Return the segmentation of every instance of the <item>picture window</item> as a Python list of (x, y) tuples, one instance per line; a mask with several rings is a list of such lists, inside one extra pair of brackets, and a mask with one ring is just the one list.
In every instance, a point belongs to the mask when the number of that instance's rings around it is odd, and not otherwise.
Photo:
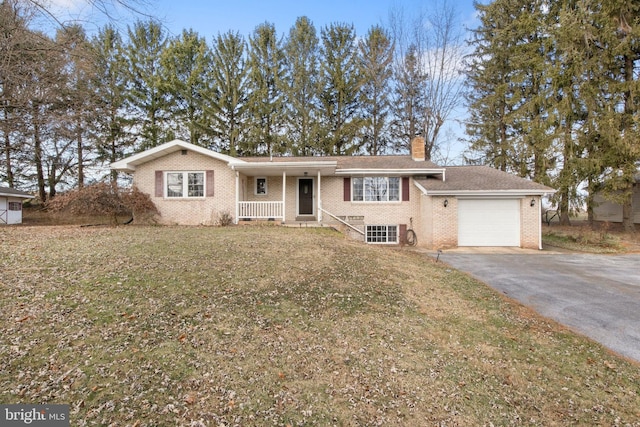
[(400, 177), (354, 177), (352, 180), (352, 201), (377, 202), (381, 202), (400, 201)]

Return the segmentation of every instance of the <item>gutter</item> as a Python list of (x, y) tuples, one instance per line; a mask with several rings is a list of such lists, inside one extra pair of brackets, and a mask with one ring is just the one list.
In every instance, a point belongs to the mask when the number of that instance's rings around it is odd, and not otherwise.
[(350, 169), (337, 169), (334, 175), (363, 175), (367, 174), (374, 175), (417, 175), (428, 174), (426, 175), (442, 174), (444, 179), (445, 169), (432, 169), (416, 168), (408, 169), (404, 168), (386, 169), (377, 169), (355, 168)]

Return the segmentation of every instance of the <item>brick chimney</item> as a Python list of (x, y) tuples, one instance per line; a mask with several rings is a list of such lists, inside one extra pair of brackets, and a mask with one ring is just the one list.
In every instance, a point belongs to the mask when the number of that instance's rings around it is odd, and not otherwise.
[(425, 161), (426, 154), (425, 151), (425, 147), (424, 138), (419, 136), (415, 136), (411, 141), (411, 156), (414, 161)]

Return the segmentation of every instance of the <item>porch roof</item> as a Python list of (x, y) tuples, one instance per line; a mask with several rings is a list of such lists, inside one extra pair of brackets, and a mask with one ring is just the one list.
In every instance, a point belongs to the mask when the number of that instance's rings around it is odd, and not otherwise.
[(272, 160), (268, 161), (256, 161), (230, 162), (229, 165), (232, 169), (242, 172), (248, 175), (259, 176), (275, 176), (280, 175), (284, 172), (293, 176), (300, 175), (307, 175), (311, 176), (316, 175), (320, 172), (323, 175), (334, 175), (337, 165), (336, 161), (324, 160), (317, 160), (313, 161), (309, 160), (303, 161), (298, 158), (297, 161), (281, 161), (282, 158), (278, 158), (276, 161)]
[(409, 156), (337, 156), (315, 157), (290, 157), (260, 157), (242, 158), (242, 162), (230, 162), (229, 165), (232, 169), (240, 171), (246, 174), (256, 176), (260, 175), (269, 176), (278, 175), (285, 171), (292, 175), (304, 175), (305, 171), (309, 175), (314, 175), (319, 172), (323, 175), (386, 174), (411, 175), (421, 175), (444, 174), (444, 169), (429, 161), (415, 161)]

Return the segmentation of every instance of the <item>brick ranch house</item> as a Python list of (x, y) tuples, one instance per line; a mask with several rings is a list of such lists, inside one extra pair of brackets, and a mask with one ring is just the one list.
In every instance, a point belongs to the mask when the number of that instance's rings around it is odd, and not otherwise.
[(424, 145), (419, 137), (412, 144), (412, 154), (400, 156), (261, 157), (235, 158), (178, 140), (172, 141), (113, 163), (111, 169), (133, 174), (133, 185), (150, 196), (160, 212), (160, 221), (165, 224), (212, 225), (222, 213), (230, 214), (235, 222), (250, 220), (271, 220), (281, 222), (332, 225), (368, 243), (403, 244), (405, 232), (412, 222), (420, 246), (431, 248), (447, 248), (459, 246), (508, 246), (541, 249), (541, 197), (556, 190), (485, 166), (440, 167), (424, 158)]

